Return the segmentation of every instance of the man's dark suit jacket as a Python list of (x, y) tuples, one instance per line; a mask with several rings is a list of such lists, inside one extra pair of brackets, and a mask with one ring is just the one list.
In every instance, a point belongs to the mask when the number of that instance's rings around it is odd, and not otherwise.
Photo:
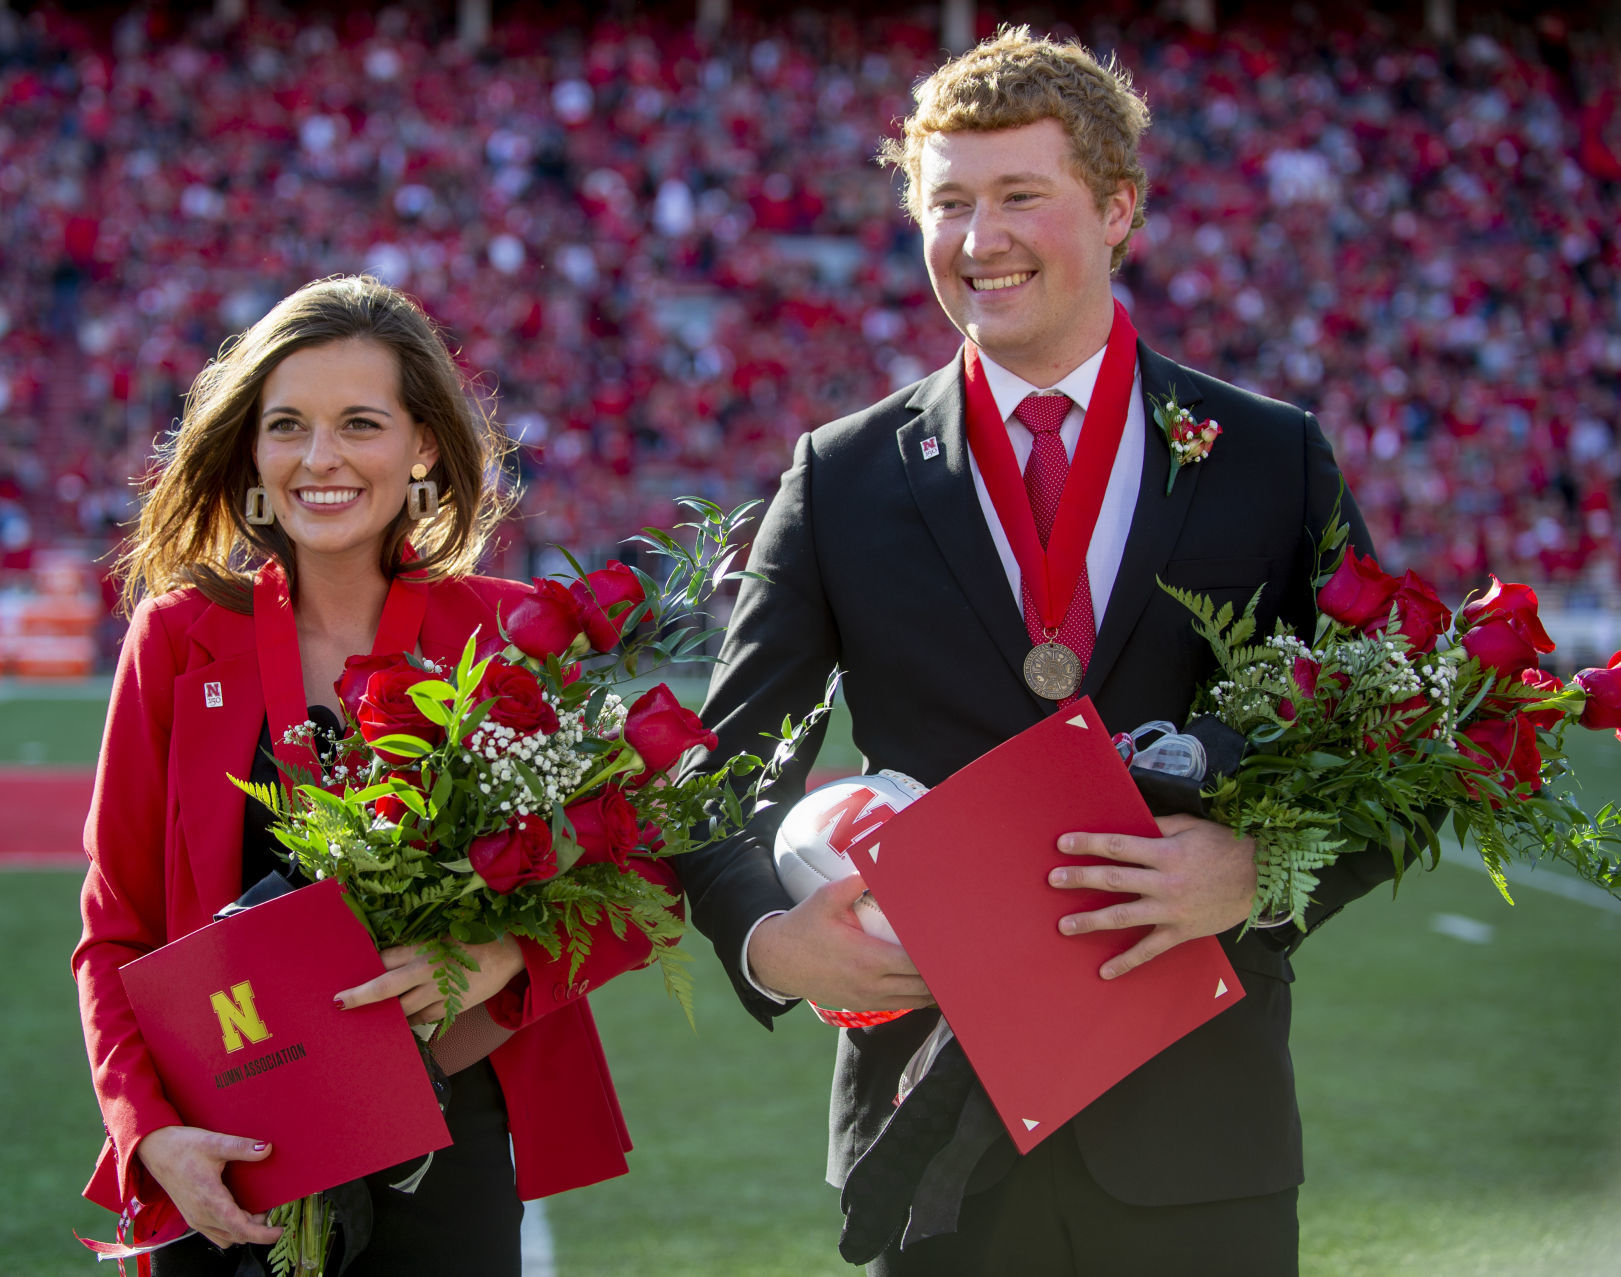
[[(1021, 665), (1031, 644), (971, 482), (960, 358), (879, 404), (803, 436), (757, 536), (750, 567), (767, 578), (741, 590), (703, 715), (719, 736), (718, 756), (760, 749), (760, 735), (817, 703), (835, 663), (846, 670), (843, 688), (867, 771), (893, 767), (931, 786), (1053, 710), (1022, 682)], [(1311, 415), (1184, 368), (1138, 344), (1144, 396), (1175, 395), (1223, 430), (1205, 462), (1182, 468), (1167, 496), (1168, 447), (1147, 410), (1144, 473), (1127, 543), (1083, 686), (1112, 732), (1153, 720), (1184, 721), (1193, 695), (1215, 666), (1187, 611), (1159, 588), (1155, 578), (1243, 606), (1261, 585), (1260, 634), (1280, 616), (1309, 640), (1315, 617), (1312, 583), (1317, 541), (1343, 487), (1329, 447)], [(1302, 1180), (1301, 1139), (1289, 1050), (1291, 952), (1301, 933), (1292, 928), (1220, 937), (1248, 996), (1129, 1076), (1073, 1119), (1074, 1136), (1096, 1181), (1117, 1198), (1143, 1206), (1218, 1200), (1282, 1191)], [(697, 926), (712, 939), (747, 1009), (764, 1023), (786, 1009), (758, 994), (738, 969), (745, 934), (759, 917), (792, 904), (776, 879), (770, 855), (776, 822), (803, 790), (811, 753), (804, 750), (771, 794), (778, 803), (727, 843), (676, 860)], [(837, 1185), (891, 1112), (900, 1069), (938, 1017), (931, 1009), (867, 1030), (841, 1031), (830, 1113), (829, 1180)], [(1313, 926), (1393, 872), (1387, 852), (1349, 855), (1324, 873), (1307, 923)], [(972, 1189), (1004, 1172), (1016, 1155), (1005, 1137), (977, 1169)], [(1347, 492), (1339, 506), (1357, 548), (1368, 551), (1366, 527)]]

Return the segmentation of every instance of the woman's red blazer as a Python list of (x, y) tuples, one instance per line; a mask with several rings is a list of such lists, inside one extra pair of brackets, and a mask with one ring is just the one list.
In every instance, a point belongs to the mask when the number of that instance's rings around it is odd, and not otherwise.
[[(247, 777), (265, 717), (252, 618), (208, 602), (197, 590), (185, 589), (144, 601), (134, 614), (118, 665), (85, 835), (89, 867), (82, 892), (83, 934), (72, 958), (93, 1080), (109, 1137), (85, 1196), (115, 1211), (167, 1202), (133, 1153), (145, 1133), (182, 1120), (166, 1096), (135, 1024), (118, 972), (120, 966), (211, 921), (216, 911), (239, 895), (245, 796), (226, 776)], [(566, 958), (552, 963), (538, 946), (524, 940), (527, 970), (489, 1003), (493, 1019), (518, 1031), (490, 1057), (506, 1099), (520, 1197), (533, 1199), (625, 1173), (630, 1140), (584, 993), (650, 958), (650, 944), (634, 930), (621, 941), (604, 925), (572, 982)], [(455, 661), (475, 626), (493, 634), (498, 604), (509, 610), (527, 586), (513, 581), (467, 577), (415, 587), (430, 591), (419, 641), (424, 657)], [(637, 859), (639, 871), (679, 895), (673, 873), (662, 863)]]

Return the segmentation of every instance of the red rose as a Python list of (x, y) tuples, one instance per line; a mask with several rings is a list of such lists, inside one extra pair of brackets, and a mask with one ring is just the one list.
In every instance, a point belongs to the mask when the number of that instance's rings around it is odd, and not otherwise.
[(396, 653), (392, 655), (379, 655), (351, 656), (345, 663), (343, 672), (333, 685), (335, 691), (350, 721), (358, 722), (361, 702), (364, 697), (368, 681), (373, 673), (398, 667), (409, 668), (403, 654)]
[(407, 819), (415, 820), (415, 815), (400, 798), (397, 794), (390, 793), (379, 796), (375, 801), (374, 810), (377, 816), (391, 824), (398, 826), (403, 825)]
[(544, 662), (548, 656), (565, 654), (581, 633), (583, 625), (578, 606), (568, 589), (559, 582), (536, 578), (533, 582), (533, 592), (520, 600), (505, 617), (505, 626), (510, 642), (532, 658)]
[[(1483, 764), (1487, 770), (1497, 770), (1499, 781), (1508, 789), (1524, 783), (1534, 792), (1541, 788), (1541, 756), (1536, 744), (1535, 730), (1527, 723), (1521, 723), (1515, 719), (1494, 719), (1473, 724), (1462, 731), (1458, 747), (1466, 756)], [(1472, 784), (1469, 792), (1476, 793)]]
[[(1335, 717), (1341, 697), (1337, 695), (1331, 694), (1322, 699), (1322, 711), (1325, 718), (1330, 719)], [(1330, 682), (1339, 693), (1343, 693), (1351, 686), (1351, 677), (1343, 671), (1337, 671), (1330, 676)], [(1315, 687), (1312, 694), (1315, 696)]]
[(576, 864), (587, 864), (611, 862), (623, 870), (630, 854), (642, 842), (635, 809), (618, 789), (608, 789), (597, 797), (578, 801), (568, 806), (564, 812), (574, 828), (574, 839), (583, 852)]
[[(585, 632), (593, 648), (605, 653), (618, 643), (624, 628), (625, 621), (645, 599), (645, 592), (639, 579), (632, 570), (617, 560), (610, 560), (604, 569), (592, 572), (568, 588), (580, 612)], [(607, 612), (617, 604), (626, 605), (610, 619)]]
[[(403, 827), (409, 822), (412, 827), (412, 833), (408, 840), (415, 846), (425, 846), (426, 839), (418, 827), (421, 818), (407, 806), (397, 793), (388, 793), (378, 797), (373, 805), (376, 816), (394, 825)], [(390, 779), (400, 780), (405, 778), (396, 775)]]
[(393, 667), (376, 671), (368, 679), (357, 717), (360, 733), (377, 755), (392, 766), (414, 761), (404, 755), (377, 748), (375, 741), (390, 734), (402, 734), (420, 738), (431, 748), (444, 738), (444, 729), (424, 716), (409, 694), (409, 688), (419, 683), (432, 680), (436, 677), (402, 662)]
[(1538, 601), (1534, 590), (1523, 584), (1502, 582), (1492, 575), (1492, 586), (1482, 597), (1467, 602), (1460, 611), (1460, 620), (1468, 627), (1490, 619), (1506, 616), (1517, 620), (1540, 652), (1546, 653), (1554, 650), (1554, 644), (1543, 628), (1537, 614)]
[[(1621, 652), (1614, 654), (1607, 668), (1585, 668), (1574, 675), (1573, 682), (1583, 690), (1587, 697), (1579, 720), (1582, 726), (1596, 730), (1611, 728), (1621, 729)], [(1621, 740), (1621, 730), (1617, 731), (1617, 737)]]
[(1320, 611), (1338, 622), (1353, 628), (1359, 628), (1370, 622), (1387, 616), (1399, 583), (1397, 579), (1381, 571), (1373, 559), (1361, 557), (1348, 546), (1344, 557), (1328, 582), (1317, 593), (1317, 604)]
[[(1429, 711), (1433, 704), (1427, 696), (1420, 694), (1388, 707), (1388, 719), (1372, 733), (1363, 734), (1363, 747), (1369, 754), (1382, 747), (1391, 752), (1401, 751), (1412, 753), (1411, 747), (1404, 745), (1403, 740), (1408, 724)], [(1434, 735), (1433, 727), (1426, 735)]]
[[(1320, 663), (1306, 656), (1297, 656), (1293, 663), (1290, 679), (1308, 701), (1315, 697), (1321, 668)], [(1278, 708), (1278, 715), (1284, 722), (1293, 722), (1298, 716), (1298, 708), (1293, 699), (1285, 696), (1280, 702)]]
[[(1410, 652), (1419, 653), (1431, 651), (1437, 639), (1451, 625), (1452, 613), (1441, 601), (1433, 586), (1409, 570), (1400, 578), (1391, 601), (1396, 613), (1394, 629), (1407, 638)], [(1389, 608), (1385, 614), (1374, 618), (1363, 626), (1364, 632), (1371, 635), (1383, 633), (1389, 625)]]
[(492, 660), (486, 669), (475, 696), (475, 702), (496, 697), (485, 721), (508, 727), (522, 735), (550, 734), (558, 730), (559, 722), (555, 709), (544, 699), (539, 682), (528, 669), (499, 660)]
[(718, 743), (716, 736), (706, 728), (696, 714), (680, 705), (667, 685), (660, 684), (633, 703), (627, 716), (623, 737), (642, 758), (645, 769), (632, 783), (639, 785), (668, 770), (688, 748), (700, 744), (712, 750)]
[[(1565, 718), (1565, 711), (1558, 708), (1538, 708), (1535, 701), (1517, 701), (1516, 706), (1518, 715), (1538, 728), (1550, 729)], [(1523, 670), (1520, 675), (1520, 682), (1525, 686), (1544, 693), (1550, 696), (1562, 690), (1563, 684), (1558, 677), (1547, 671), (1532, 668)]]
[(518, 818), (502, 829), (475, 839), (469, 849), (468, 855), (474, 869), (494, 891), (504, 895), (523, 884), (548, 880), (557, 873), (557, 864), (550, 828), (544, 820), (532, 815)]
[(1537, 614), (1537, 597), (1530, 587), (1516, 583), (1503, 583), (1493, 576), (1491, 588), (1481, 598), (1466, 603), (1459, 615), (1464, 626), (1463, 647), (1484, 666), (1511, 677), (1539, 664), (1538, 654), (1551, 653), (1556, 645), (1547, 634)]
[(1496, 617), (1476, 624), (1464, 632), (1461, 640), (1463, 648), (1486, 669), (1495, 671), (1498, 676), (1517, 677), (1523, 670), (1538, 667), (1538, 649), (1515, 622), (1505, 617)]

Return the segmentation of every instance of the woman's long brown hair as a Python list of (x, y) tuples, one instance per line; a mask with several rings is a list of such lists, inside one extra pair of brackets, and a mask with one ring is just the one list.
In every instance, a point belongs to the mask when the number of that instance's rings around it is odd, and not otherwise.
[(296, 591), (293, 545), (278, 525), (250, 526), (244, 514), (247, 491), (257, 483), (253, 451), (263, 383), (279, 362), (300, 349), (351, 339), (374, 341), (395, 353), (400, 370), (400, 401), (437, 442), (440, 457), (429, 475), (439, 487), (440, 514), (414, 523), (402, 508), (383, 541), (380, 567), (389, 579), (401, 570), (407, 537), (417, 552), (410, 569), (432, 579), (472, 572), (507, 504), (499, 489), (499, 466), (507, 446), (504, 434), (468, 394), (468, 386), (432, 321), (414, 300), (369, 276), (349, 276), (313, 281), (281, 301), (260, 321), (227, 343), (191, 384), (179, 425), (156, 449), (160, 469), (146, 489), (136, 529), (117, 566), (126, 611), (144, 596), (191, 585), (217, 603), (240, 612), (251, 612), (252, 572), (268, 558), (278, 559)]

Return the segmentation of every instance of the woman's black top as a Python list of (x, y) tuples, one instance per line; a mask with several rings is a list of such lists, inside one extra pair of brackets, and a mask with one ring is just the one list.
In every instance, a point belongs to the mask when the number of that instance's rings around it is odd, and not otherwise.
[[(270, 810), (250, 797), (245, 804), (242, 849), (242, 890), (246, 890), (269, 873), (287, 869), (283, 846), (270, 831), (275, 819)], [(316, 724), (315, 746), (324, 767), (331, 764), (336, 742), (346, 735), (337, 715), (324, 705), (308, 706), (308, 718)], [(274, 786), (280, 783), (280, 770), (275, 766), (270, 725), (267, 718), (262, 728), (249, 777), (253, 783)]]

